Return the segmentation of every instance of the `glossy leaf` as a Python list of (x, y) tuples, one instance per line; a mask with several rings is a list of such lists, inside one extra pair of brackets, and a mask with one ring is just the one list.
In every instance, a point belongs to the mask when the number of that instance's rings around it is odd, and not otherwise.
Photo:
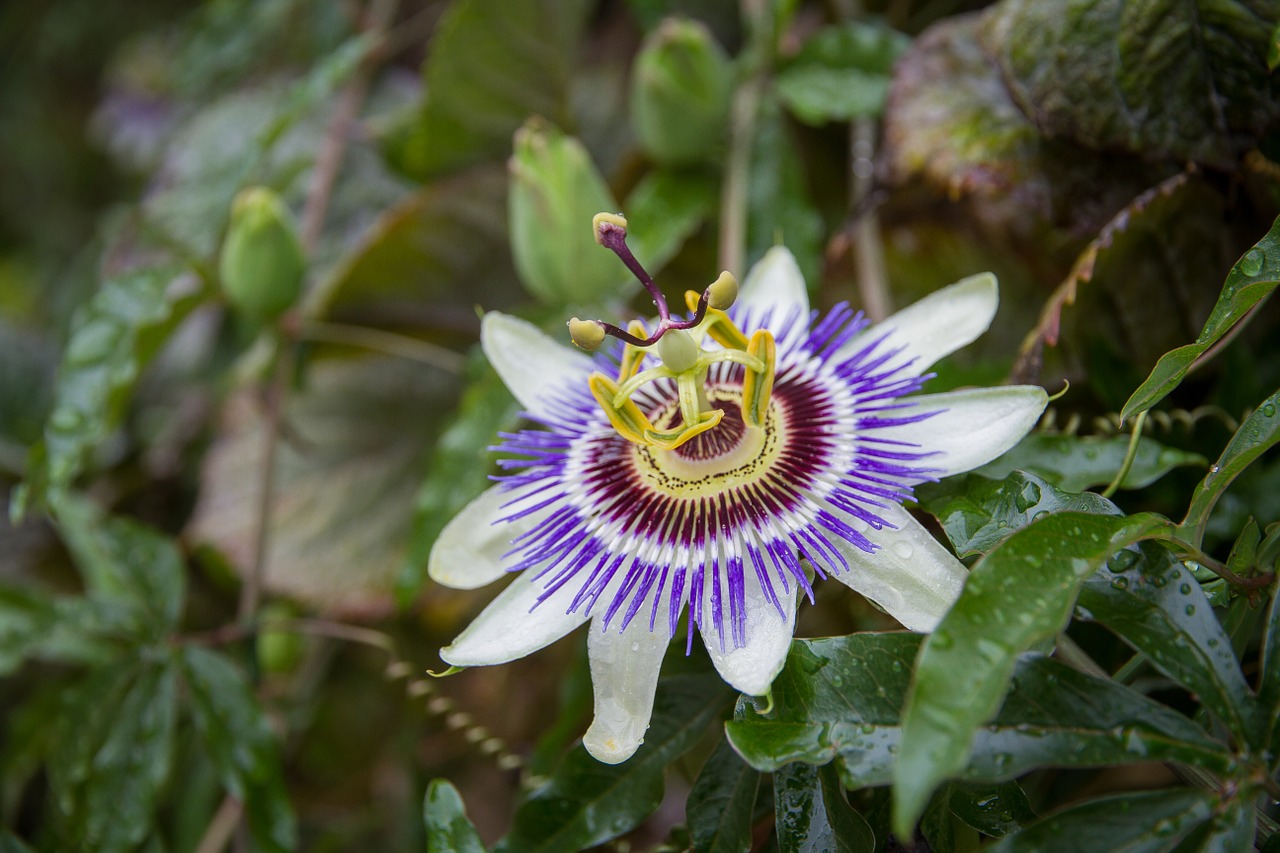
[(875, 850), (875, 835), (865, 819), (849, 805), (838, 777), (828, 768), (818, 768), (803, 764), (790, 764), (774, 772), (774, 793), (778, 844), (782, 853), (857, 853)]
[(173, 268), (153, 268), (106, 280), (74, 321), (57, 376), (53, 408), (44, 427), (43, 440), (31, 454), (27, 481), (21, 496), (15, 498), (13, 512), (18, 516), (31, 504), (57, 504), (74, 479), (82, 472), (91, 452), (105, 442), (120, 423), (125, 404), (141, 374), (158, 349), (201, 298), (193, 293), (192, 280), (180, 278)]
[(1101, 515), (1119, 515), (1120, 511), (1110, 501), (1093, 493), (1069, 494), (1033, 473), (1014, 471), (1000, 480), (991, 480), (979, 474), (970, 474), (917, 488), (917, 497), (922, 507), (937, 516), (957, 553), (962, 557), (987, 553), (1014, 532), (1048, 513), (1067, 511), (1085, 512)]
[(1102, 623), (1143, 654), (1160, 670), (1192, 691), (1242, 739), (1258, 745), (1253, 695), (1244, 679), (1230, 641), (1199, 584), (1182, 564), (1157, 545), (1117, 553), (1108, 565), (1108, 570), (1088, 579), (1080, 591), (1079, 615)]
[(456, 788), (446, 780), (436, 779), (429, 784), (424, 803), (424, 821), (427, 839), (427, 853), (484, 853), (485, 848), (475, 828), (467, 817), (462, 799)]
[(161, 791), (170, 773), (177, 711), (177, 675), (168, 661), (144, 664), (129, 663), (103, 668), (69, 695), (63, 731), (50, 762), (50, 781), (59, 811), (66, 817), (66, 841), (70, 847), (106, 851), (127, 851), (139, 844), (150, 832)]
[(966, 784), (952, 783), (947, 803), (951, 811), (967, 825), (989, 836), (1002, 837), (1022, 826), (1035, 820), (1035, 814), (1031, 807), (1026, 794), (1015, 780), (993, 784)]
[[(1128, 435), (1100, 436), (1081, 436), (1033, 433), (1001, 457), (975, 471), (979, 474), (1001, 480), (1016, 468), (1036, 474), (1048, 482), (1068, 492), (1081, 492), (1086, 489), (1111, 483), (1122, 467), (1127, 453), (1130, 439)], [(1149, 485), (1177, 467), (1192, 465), (1207, 465), (1207, 460), (1197, 454), (1164, 446), (1153, 439), (1141, 437), (1131, 468), (1120, 485), (1124, 489), (1138, 489)]]
[(760, 780), (759, 772), (749, 767), (723, 739), (703, 766), (689, 794), (686, 806), (686, 815), (694, 851), (706, 853), (747, 853), (752, 847), (752, 818)]
[(427, 92), (423, 110), (403, 153), (403, 167), (419, 180), (489, 158), (503, 157), (510, 150), (511, 135), (530, 115), (540, 115), (562, 126), (569, 124), (567, 88), (589, 6), (584, 0), (534, 0), (511, 5), (474, 0), (452, 4), (436, 28), (423, 73)]
[(893, 63), (910, 42), (906, 37), (885, 26), (847, 21), (844, 25), (825, 27), (807, 41), (795, 58), (778, 74), (776, 83), (779, 96), (789, 109), (801, 120), (814, 125), (866, 116), (878, 116), (883, 109)]
[(97, 601), (118, 602), (132, 612), (132, 633), (140, 639), (158, 640), (164, 638), (177, 627), (183, 610), (185, 590), (185, 563), (175, 541), (140, 523), (117, 517), (108, 517), (88, 500), (76, 497), (63, 500), (59, 517), (60, 531), (82, 574), (89, 598)]
[[(944, 780), (957, 774), (966, 765), (975, 731), (997, 712), (1013, 671), (1016, 656), (1036, 642), (1052, 637), (1067, 624), (1080, 584), (1117, 550), (1160, 533), (1171, 532), (1172, 524), (1152, 514), (1115, 518), (1071, 512), (1048, 516), (1020, 530), (973, 568), (960, 597), (922, 648), (903, 722), (903, 747), (898, 759), (894, 791), (894, 831), (901, 837), (909, 837), (933, 790)], [(967, 698), (962, 704), (953, 700), (959, 695)]]
[(1141, 4), (1076, 0), (1050, 6), (1031, 0), (1006, 0), (992, 7), (984, 23), (984, 43), (996, 59), (1014, 99), (1046, 137), (1064, 137), (1099, 150), (1139, 151), (1147, 156), (1208, 162), (1223, 166), (1232, 161), (1239, 138), (1259, 131), (1277, 115), (1264, 60), (1276, 6), (1268, 0), (1175, 2), (1171, 0)]
[(495, 849), (504, 853), (575, 850), (598, 844), (632, 829), (657, 808), (662, 800), (665, 768), (695, 745), (707, 728), (728, 706), (729, 692), (717, 677), (705, 675), (678, 675), (659, 681), (652, 722), (638, 753), (619, 765), (605, 765), (590, 757), (580, 746), (569, 754), (549, 782), (533, 792), (517, 811), (512, 831)]
[(291, 850), (297, 845), (297, 830), (283, 781), (277, 740), (245, 677), (223, 654), (198, 646), (188, 645), (180, 652), (183, 676), (191, 696), (193, 716), (205, 750), (218, 767), (228, 792), (245, 804), (250, 829), (257, 843), (269, 851)]
[(1200, 542), (1214, 506), (1236, 478), (1265, 452), (1280, 442), (1280, 391), (1276, 391), (1246, 418), (1204, 478), (1194, 491), (1190, 506), (1180, 528), (1196, 543)]
[(1105, 851), (1124, 850), (1128, 853), (1154, 853), (1171, 850), (1195, 828), (1212, 817), (1218, 798), (1211, 792), (1179, 788), (1163, 790), (1136, 792), (1091, 800), (1056, 813), (1017, 833), (1006, 837), (989, 849), (995, 853), (1077, 853), (1084, 851)]
[(1280, 218), (1265, 236), (1236, 262), (1227, 277), (1218, 300), (1196, 341), (1167, 353), (1161, 357), (1149, 376), (1131, 396), (1121, 411), (1122, 418), (1126, 420), (1155, 406), (1178, 386), (1194, 364), (1220, 340), (1280, 283)]

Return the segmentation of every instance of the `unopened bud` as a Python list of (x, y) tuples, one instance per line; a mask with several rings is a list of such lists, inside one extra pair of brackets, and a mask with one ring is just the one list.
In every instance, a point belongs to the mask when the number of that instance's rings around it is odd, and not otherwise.
[(722, 271), (718, 278), (707, 288), (708, 304), (709, 309), (726, 310), (736, 301), (738, 294), (738, 284), (735, 277), (727, 271)]
[(594, 351), (600, 346), (606, 335), (604, 328), (599, 322), (590, 320), (581, 320), (575, 317), (568, 321), (570, 336), (574, 344), (585, 351)]
[(291, 214), (277, 194), (266, 187), (253, 187), (241, 191), (233, 202), (228, 230), (219, 259), (219, 274), (222, 288), (231, 304), (254, 321), (272, 321), (295, 303), (301, 291), (306, 265)]
[(637, 58), (632, 80), (633, 121), (641, 144), (654, 160), (667, 165), (688, 165), (703, 161), (715, 154), (725, 134), (732, 83), (732, 65), (726, 53), (702, 24), (689, 20), (672, 18), (666, 21), (646, 39)]

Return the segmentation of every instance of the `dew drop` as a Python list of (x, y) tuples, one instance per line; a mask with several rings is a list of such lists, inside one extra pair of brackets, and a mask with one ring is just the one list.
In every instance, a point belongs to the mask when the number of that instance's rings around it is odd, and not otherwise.
[(1217, 474), (1220, 470), (1220, 466), (1214, 463), (1209, 469), (1209, 474), (1212, 475)]
[(1238, 266), (1243, 274), (1249, 276), (1254, 276), (1260, 273), (1262, 269), (1266, 259), (1265, 253), (1260, 249), (1256, 247), (1249, 250), (1240, 260)]
[(891, 547), (895, 555), (902, 559), (908, 559), (912, 557), (914, 552), (913, 546), (909, 543), (904, 541), (896, 541)]
[(1129, 584), (1128, 578), (1122, 576), (1114, 578), (1111, 582), (1112, 587), (1116, 589), (1123, 590), (1128, 588)]
[(1190, 616), (1194, 615), (1196, 610), (1195, 605), (1191, 604), (1187, 604), (1185, 608), (1186, 615)]
[(1187, 595), (1191, 593), (1191, 585), (1188, 583), (1183, 583), (1179, 586), (1179, 590), (1183, 595)]
[(1274, 404), (1268, 404), (1262, 407), (1262, 413), (1265, 417), (1269, 418), (1274, 416), (1276, 412), (1276, 408)]
[(640, 644), (637, 640), (631, 644), (631, 652), (638, 652), (640, 649)]

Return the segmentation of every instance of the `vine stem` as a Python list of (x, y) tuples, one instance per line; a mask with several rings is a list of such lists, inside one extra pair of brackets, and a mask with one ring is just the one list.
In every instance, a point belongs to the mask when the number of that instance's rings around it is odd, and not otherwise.
[(456, 374), (461, 373), (466, 363), (465, 357), (452, 350), (412, 337), (370, 327), (315, 320), (302, 320), (298, 337), (304, 340), (358, 347), (399, 357), (434, 367), (446, 372)]

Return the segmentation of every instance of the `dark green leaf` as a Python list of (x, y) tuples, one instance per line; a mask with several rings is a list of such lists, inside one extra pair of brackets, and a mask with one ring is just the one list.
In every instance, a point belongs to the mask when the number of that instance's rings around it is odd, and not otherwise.
[(103, 668), (68, 695), (62, 722), (64, 728), (50, 761), (50, 782), (58, 809), (65, 815), (67, 840), (76, 848), (110, 851), (131, 850), (150, 833), (159, 794), (169, 774), (176, 717), (176, 673), (168, 661), (144, 664), (129, 663)]
[(989, 836), (1002, 837), (1018, 828), (1035, 820), (1035, 815), (1025, 793), (1015, 780), (996, 784), (951, 784), (948, 803), (952, 812), (969, 826)]
[(183, 674), (190, 692), (194, 719), (208, 754), (218, 766), (227, 790), (245, 805), (250, 828), (257, 843), (272, 851), (293, 849), (297, 843), (297, 831), (283, 781), (276, 738), (245, 677), (223, 654), (190, 644), (182, 649)]
[(53, 603), (48, 597), (25, 588), (0, 586), (0, 677), (8, 675), (18, 668), (26, 658), (33, 653), (57, 617)]
[(17, 836), (6, 829), (0, 828), (0, 853), (33, 853), (34, 849), (30, 847)]
[(718, 202), (718, 185), (710, 175), (692, 170), (668, 170), (658, 169), (647, 174), (626, 197), (625, 209), (630, 227), (629, 242), (637, 257), (654, 276), (668, 263), (685, 242), (714, 211)]
[(1214, 506), (1236, 478), (1265, 452), (1280, 442), (1280, 416), (1276, 415), (1280, 402), (1280, 391), (1276, 391), (1245, 419), (1217, 460), (1195, 490), (1187, 515), (1180, 526), (1185, 535), (1190, 535), (1193, 542), (1200, 542)]
[(858, 117), (879, 115), (883, 108), (893, 62), (907, 47), (910, 39), (884, 25), (859, 22), (847, 22), (838, 26), (825, 27), (808, 40), (794, 59), (777, 77), (776, 84), (780, 98), (801, 120), (815, 125)]
[(1257, 745), (1254, 698), (1240, 670), (1230, 642), (1202, 589), (1186, 568), (1159, 546), (1151, 545), (1117, 554), (1106, 570), (1085, 581), (1079, 599), (1080, 615), (1107, 626), (1148, 657), (1157, 668), (1195, 693), (1203, 704), (1223, 719), (1236, 735)]
[(176, 628), (182, 613), (185, 591), (185, 563), (174, 541), (139, 523), (119, 517), (105, 517), (101, 510), (87, 499), (68, 496), (61, 503), (59, 513), (60, 531), (80, 570), (90, 599), (105, 602), (118, 602), (134, 612), (133, 633), (140, 638), (161, 639)]
[(1271, 599), (1267, 612), (1267, 618), (1262, 637), (1261, 664), (1262, 670), (1259, 682), (1259, 706), (1268, 726), (1269, 748), (1274, 750), (1277, 739), (1277, 725), (1280, 721), (1280, 597), (1273, 583)]
[(1047, 137), (1065, 137), (1099, 150), (1115, 149), (1226, 165), (1233, 161), (1240, 136), (1258, 132), (1277, 115), (1264, 62), (1272, 26), (1279, 8), (1272, 0), (1199, 0), (1189, 3), (1167, 0), (1139, 5), (1095, 0), (1075, 0), (1050, 6), (1030, 0), (1007, 0), (992, 7), (985, 24), (986, 45), (998, 60), (1014, 98)]
[(1091, 800), (1056, 813), (1017, 833), (1006, 837), (989, 849), (994, 853), (1098, 853), (1121, 850), (1131, 853), (1155, 853), (1172, 850), (1183, 837), (1212, 816), (1217, 803), (1217, 797), (1210, 792), (1185, 788), (1131, 793)]
[(1086, 512), (1101, 515), (1119, 515), (1119, 510), (1109, 501), (1094, 493), (1068, 494), (1035, 474), (1015, 471), (1000, 480), (991, 480), (979, 474), (972, 474), (922, 486), (917, 489), (917, 498), (924, 508), (938, 517), (951, 543), (961, 557), (987, 553), (1014, 532), (1046, 514), (1065, 511)]
[(446, 780), (437, 779), (430, 782), (424, 803), (424, 821), (427, 838), (427, 853), (484, 853), (485, 848), (472, 824), (466, 815), (463, 801), (456, 788)]
[(589, 5), (585, 0), (533, 0), (516, 4), (495, 4), (481, 0), (463, 0), (450, 6), (436, 29), (424, 70), (426, 98), (420, 120), (405, 148), (403, 166), (410, 175), (421, 179), (490, 158), (503, 157), (510, 149), (511, 134), (531, 115), (540, 115), (563, 127), (569, 124), (567, 91)]
[(1255, 848), (1255, 812), (1249, 802), (1249, 797), (1233, 799), (1225, 808), (1221, 807), (1211, 820), (1205, 822), (1178, 847), (1178, 853), (1251, 853)]
[(664, 768), (694, 745), (710, 723), (726, 709), (730, 692), (712, 675), (681, 675), (660, 680), (652, 721), (639, 752), (620, 765), (605, 765), (590, 757), (581, 746), (570, 753), (549, 782), (532, 793), (517, 812), (511, 833), (495, 848), (506, 853), (576, 850), (598, 844), (632, 829), (662, 802)]
[(760, 782), (760, 774), (743, 762), (726, 741), (721, 741), (703, 767), (690, 792), (685, 809), (694, 851), (712, 853), (745, 852), (751, 850), (753, 809)]
[(43, 442), (33, 450), (24, 491), (13, 499), (13, 512), (19, 516), (31, 503), (56, 505), (83, 467), (91, 451), (102, 444), (119, 423), (125, 403), (143, 371), (159, 347), (201, 299), (191, 294), (190, 281), (179, 278), (174, 269), (158, 268), (139, 271), (120, 278), (108, 279), (75, 319), (56, 379), (54, 407), (45, 425)]
[(1264, 237), (1238, 260), (1228, 275), (1218, 300), (1195, 343), (1178, 348), (1162, 356), (1150, 375), (1132, 395), (1121, 410), (1122, 418), (1126, 420), (1156, 405), (1177, 387), (1197, 360), (1234, 327), (1251, 309), (1272, 292), (1280, 281), (1280, 218)]
[(899, 836), (908, 838), (937, 784), (961, 771), (966, 765), (975, 731), (998, 711), (1018, 655), (1039, 641), (1052, 637), (1067, 624), (1080, 584), (1116, 551), (1159, 533), (1172, 533), (1169, 521), (1149, 514), (1118, 518), (1069, 512), (1046, 517), (1020, 530), (974, 567), (960, 596), (922, 649), (903, 721), (903, 742), (895, 781), (894, 830)]
[[(1068, 492), (1080, 492), (1091, 487), (1106, 485), (1113, 480), (1123, 466), (1130, 440), (1128, 435), (1078, 437), (1070, 435), (1034, 433), (999, 458), (975, 471), (998, 480), (1017, 468), (1040, 476), (1050, 483)], [(1197, 454), (1163, 446), (1152, 438), (1140, 437), (1132, 466), (1121, 483), (1121, 488), (1134, 489), (1146, 487), (1177, 467), (1189, 465), (1205, 465), (1208, 461)]]
[(780, 850), (784, 853), (861, 853), (875, 849), (875, 836), (865, 819), (848, 804), (838, 777), (828, 768), (818, 768), (803, 764), (790, 764), (774, 772), (774, 791), (777, 834)]
[[(746, 718), (726, 725), (732, 744), (754, 768), (769, 772), (796, 760), (820, 765), (835, 759), (847, 786), (860, 787), (889, 784), (893, 779), (894, 758), (902, 743), (899, 711), (908, 690), (911, 667), (921, 638), (906, 634), (860, 634), (849, 637), (795, 642), (787, 665), (774, 684), (776, 710), (769, 720)], [(977, 730), (968, 762), (960, 775), (973, 781), (1002, 781), (1043, 766), (1099, 766), (1167, 758), (1225, 771), (1233, 765), (1229, 752), (1186, 718), (1114, 682), (1079, 673), (1054, 660), (1028, 654), (1018, 662), (1010, 694), (993, 722)]]

